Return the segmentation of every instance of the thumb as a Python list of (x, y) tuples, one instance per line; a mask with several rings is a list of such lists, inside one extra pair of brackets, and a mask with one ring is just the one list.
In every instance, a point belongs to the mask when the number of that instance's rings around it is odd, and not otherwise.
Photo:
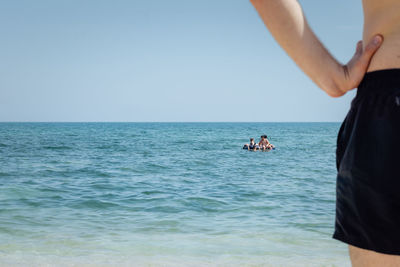
[(376, 35), (369, 41), (364, 50), (363, 52), (362, 50), (361, 62), (362, 60), (363, 65), (369, 65), (369, 63), (372, 57), (381, 45), (383, 41), (383, 36), (378, 34), (379, 35)]

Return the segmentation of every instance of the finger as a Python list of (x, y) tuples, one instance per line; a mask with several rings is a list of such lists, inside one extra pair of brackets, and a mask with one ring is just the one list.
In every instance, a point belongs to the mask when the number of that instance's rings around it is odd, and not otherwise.
[(383, 41), (383, 36), (381, 35), (376, 35), (366, 46), (362, 54), (362, 61), (365, 65), (369, 65), (369, 63), (371, 59), (374, 54), (378, 49), (381, 45)]
[(362, 57), (363, 53), (363, 45), (362, 41), (358, 41), (356, 46), (356, 50), (353, 56), (347, 65), (353, 65), (350, 63), (355, 62), (353, 63), (359, 62), (361, 57)]
[(362, 41), (358, 41), (356, 47), (355, 55), (353, 56), (361, 56), (363, 51), (363, 48)]

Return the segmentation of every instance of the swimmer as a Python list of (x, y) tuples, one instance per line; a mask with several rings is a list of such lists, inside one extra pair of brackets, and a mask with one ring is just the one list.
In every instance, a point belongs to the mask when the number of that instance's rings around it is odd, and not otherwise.
[(264, 135), (264, 140), (266, 141), (267, 145), (268, 148), (271, 149), (275, 148), (275, 146), (269, 142), (267, 135)]
[(268, 140), (266, 135), (262, 135), (260, 138), (260, 140), (258, 144), (260, 148), (261, 149), (263, 150), (272, 149), (271, 145)]
[(258, 145), (255, 143), (254, 138), (250, 138), (250, 144), (245, 144), (243, 148), (244, 149), (252, 150), (254, 151), (258, 149)]

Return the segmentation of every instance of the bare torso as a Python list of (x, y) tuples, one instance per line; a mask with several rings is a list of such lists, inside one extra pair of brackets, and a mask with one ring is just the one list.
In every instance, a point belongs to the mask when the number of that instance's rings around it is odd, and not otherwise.
[(382, 45), (372, 59), (368, 71), (393, 68), (400, 68), (400, 0), (363, 0), (364, 20), (363, 43), (367, 43), (372, 37), (375, 34), (379, 33), (383, 35), (384, 41)]

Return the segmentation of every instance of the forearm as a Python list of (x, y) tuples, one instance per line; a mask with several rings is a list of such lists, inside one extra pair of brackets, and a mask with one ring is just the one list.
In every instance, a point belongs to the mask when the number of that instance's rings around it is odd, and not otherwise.
[(305, 18), (300, 4), (295, 0), (251, 0), (251, 1), (268, 29), (279, 44), (304, 72), (322, 89), (331, 96), (340, 96), (344, 94), (341, 88), (340, 81), (338, 81), (338, 76), (344, 76), (342, 65), (334, 59), (334, 58), (321, 43), (310, 28)]

